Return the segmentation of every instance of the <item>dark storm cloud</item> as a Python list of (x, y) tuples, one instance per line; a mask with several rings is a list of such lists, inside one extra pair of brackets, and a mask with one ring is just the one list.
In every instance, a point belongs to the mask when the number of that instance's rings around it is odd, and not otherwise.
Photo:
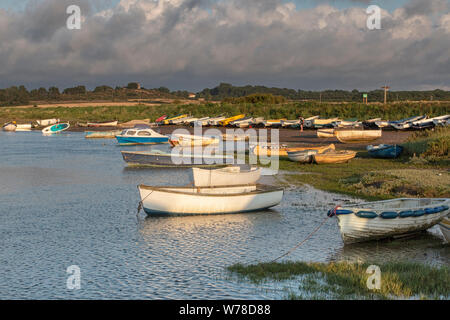
[[(123, 0), (115, 7), (101, 11), (89, 9), (93, 1), (73, 1), (43, 0), (29, 6), (24, 12), (15, 13), (0, 10), (0, 86), (23, 83), (33, 86), (58, 84), (62, 86), (82, 83), (91, 86), (102, 84), (121, 85), (131, 81), (140, 81), (146, 87), (164, 86), (194, 90), (226, 81), (238, 84), (248, 83), (308, 89), (331, 88), (369, 88), (378, 87), (386, 82), (397, 88), (414, 88), (447, 87), (450, 82), (450, 15), (448, 11), (437, 10), (439, 5), (420, 7), (413, 0), (404, 7), (390, 13), (382, 11), (382, 30), (369, 31), (366, 27), (367, 16), (364, 9), (354, 8), (339, 10), (326, 3), (315, 8), (298, 10), (294, 4), (279, 0), (224, 0), (220, 1), (206, 0)], [(65, 9), (68, 4), (81, 4), (84, 19), (81, 30), (66, 30), (65, 23), (67, 16)]]

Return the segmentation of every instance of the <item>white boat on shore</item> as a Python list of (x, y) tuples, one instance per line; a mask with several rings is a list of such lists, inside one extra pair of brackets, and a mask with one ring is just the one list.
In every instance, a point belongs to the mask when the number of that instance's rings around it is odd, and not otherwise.
[(409, 198), (401, 198), (390, 200), (362, 203), (355, 205), (344, 206), (329, 211), (328, 215), (336, 215), (338, 219), (341, 235), (345, 244), (350, 243), (396, 237), (425, 230), (437, 224), (450, 213), (450, 199), (424, 198), (415, 199)]
[(449, 244), (450, 242), (450, 217), (445, 217), (439, 224), (439, 226), (444, 237)]
[(354, 129), (335, 129), (334, 134), (339, 141), (343, 143), (354, 143), (369, 142), (381, 138), (382, 134), (382, 130), (374, 130)]
[(31, 131), (32, 129), (32, 124), (30, 123), (28, 124), (17, 124), (16, 131)]
[(17, 124), (14, 122), (8, 122), (10, 123), (6, 123), (2, 126), (2, 130), (4, 131), (8, 131), (11, 132), (16, 131), (17, 127)]
[(59, 123), (60, 121), (60, 119), (59, 119), (53, 118), (55, 119), (48, 119), (40, 120), (36, 120), (37, 124), (42, 127), (45, 126), (47, 126)]
[(193, 176), (194, 186), (199, 187), (208, 187), (223, 186), (236, 185), (255, 184), (261, 175), (261, 168), (255, 167), (251, 167), (248, 169), (244, 169), (239, 166), (231, 166), (223, 168), (213, 169), (192, 168)]
[(89, 127), (116, 127), (118, 125), (118, 121), (108, 121), (110, 122), (106, 122), (94, 123), (88, 122), (87, 125)]
[(198, 136), (192, 135), (176, 134), (175, 133), (171, 139), (169, 139), (169, 143), (174, 147), (178, 146), (183, 147), (206, 146), (211, 145), (215, 145), (220, 143), (220, 139), (215, 137)]
[(255, 211), (266, 209), (275, 206), (281, 202), (283, 194), (283, 189), (264, 185), (254, 185), (215, 187), (158, 187), (143, 185), (139, 185), (138, 188), (140, 193), (141, 203), (145, 212), (150, 215), (154, 214), (165, 215), (221, 214), (236, 213)]

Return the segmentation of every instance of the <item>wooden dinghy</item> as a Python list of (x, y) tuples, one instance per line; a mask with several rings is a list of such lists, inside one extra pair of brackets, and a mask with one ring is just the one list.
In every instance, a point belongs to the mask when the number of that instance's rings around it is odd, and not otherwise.
[(24, 132), (31, 131), (32, 129), (32, 124), (30, 123), (26, 124), (17, 124), (16, 131), (20, 131)]
[(193, 176), (194, 186), (199, 187), (206, 187), (223, 186), (236, 185), (255, 184), (261, 175), (261, 168), (256, 167), (252, 167), (245, 169), (239, 166), (232, 166), (228, 167), (215, 169), (209, 169), (193, 168)]
[(85, 131), (85, 138), (90, 139), (113, 139), (117, 136), (115, 135), (120, 135), (122, 131), (120, 130), (116, 130), (112, 131)]
[(205, 146), (219, 144), (220, 140), (218, 138), (212, 137), (208, 137), (189, 135), (185, 135), (177, 134), (179, 135), (174, 135), (175, 138), (171, 139), (169, 139), (169, 143), (170, 143), (172, 147), (181, 146), (179, 147), (184, 147)]
[(13, 132), (16, 131), (17, 127), (16, 123), (14, 122), (8, 122), (10, 123), (6, 123), (2, 126), (2, 130), (5, 131)]
[(444, 237), (449, 244), (450, 242), (450, 217), (447, 217), (443, 219), (439, 224), (441, 231), (444, 236)]
[(253, 148), (253, 153), (258, 156), (266, 156), (270, 157), (271, 156), (288, 157), (288, 151), (291, 152), (310, 150), (316, 150), (319, 152), (323, 152), (329, 149), (335, 149), (334, 143), (326, 146), (312, 147), (291, 147), (291, 148), (283, 146), (275, 145), (258, 145)]
[(378, 158), (396, 158), (401, 154), (403, 150), (403, 146), (395, 145), (382, 144), (375, 146), (371, 145), (367, 146), (367, 149), (368, 153), (371, 157)]
[(334, 133), (335, 129), (333, 128), (322, 128), (317, 130), (317, 137), (320, 138), (332, 138), (334, 137)]
[(88, 122), (87, 125), (89, 127), (114, 127), (118, 125), (118, 121), (110, 121), (108, 122), (104, 122), (94, 123)]
[(340, 142), (345, 143), (356, 143), (367, 142), (375, 140), (382, 136), (382, 130), (373, 130), (353, 129), (347, 130), (335, 130), (334, 133), (336, 137)]
[(229, 134), (225, 134), (227, 133), (223, 134), (222, 135), (222, 140), (225, 141), (244, 141), (249, 140), (249, 135)]
[(425, 230), (437, 224), (445, 217), (449, 214), (450, 203), (450, 199), (423, 198), (419, 199), (402, 198), (390, 200), (362, 203), (357, 205), (339, 207), (328, 212), (330, 216), (336, 215), (338, 219), (341, 235), (344, 243), (352, 243), (394, 237)]
[(150, 152), (142, 151), (137, 151), (133, 152), (129, 151), (121, 151), (124, 161), (130, 166), (141, 166), (164, 167), (198, 167), (221, 166), (225, 166), (234, 163), (234, 157), (230, 155), (211, 155), (183, 154), (175, 154), (167, 153), (155, 151)]
[(293, 152), (287, 151), (289, 160), (293, 161), (294, 162), (307, 163), (311, 163), (313, 159), (313, 155), (318, 153), (318, 151), (316, 150), (306, 150), (302, 151), (297, 151)]
[(346, 150), (343, 150), (339, 151), (333, 151), (313, 154), (313, 161), (318, 164), (326, 164), (345, 163), (347, 162), (356, 156), (356, 152), (354, 151)]
[(55, 119), (48, 119), (40, 120), (36, 120), (36, 121), (38, 125), (39, 126), (44, 127), (42, 126), (47, 126), (59, 123), (60, 121), (60, 119), (59, 119), (53, 118)]
[(221, 187), (155, 187), (143, 185), (138, 185), (142, 206), (145, 212), (150, 215), (154, 214), (171, 215), (215, 214), (223, 214), (256, 211), (266, 209), (275, 206), (281, 202), (283, 194), (283, 188), (260, 185), (231, 186)]
[(50, 135), (54, 134), (59, 133), (66, 130), (70, 127), (70, 123), (59, 123), (47, 127), (42, 130), (42, 133), (45, 135)]

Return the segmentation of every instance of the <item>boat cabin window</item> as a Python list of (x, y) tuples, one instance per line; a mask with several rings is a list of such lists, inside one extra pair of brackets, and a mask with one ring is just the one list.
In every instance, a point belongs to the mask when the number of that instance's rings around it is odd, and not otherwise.
[(136, 131), (132, 130), (128, 130), (127, 133), (127, 135), (135, 135), (136, 133)]
[(138, 134), (138, 136), (151, 136), (151, 133), (147, 131), (139, 131)]

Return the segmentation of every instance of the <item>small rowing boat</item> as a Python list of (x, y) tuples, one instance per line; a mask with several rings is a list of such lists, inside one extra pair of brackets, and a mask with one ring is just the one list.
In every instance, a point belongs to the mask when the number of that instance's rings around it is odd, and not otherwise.
[(85, 131), (85, 138), (90, 139), (113, 139), (117, 136), (115, 135), (120, 135), (122, 131), (120, 130), (116, 130), (112, 131)]
[(311, 163), (313, 159), (313, 155), (318, 153), (318, 151), (316, 150), (306, 150), (302, 151), (295, 151), (293, 152), (287, 151), (289, 160), (293, 161), (294, 162), (307, 163)]
[(450, 217), (445, 217), (439, 224), (439, 226), (444, 237), (449, 244), (450, 242)]
[(169, 137), (161, 134), (149, 128), (145, 127), (134, 127), (136, 128), (128, 129), (124, 130), (121, 134), (115, 136), (117, 140), (120, 145), (142, 145), (149, 144), (168, 143)]
[(318, 164), (332, 164), (345, 163), (352, 159), (356, 156), (356, 152), (348, 150), (343, 150), (339, 151), (332, 151), (320, 153), (313, 154), (313, 161)]
[(329, 216), (337, 215), (341, 234), (344, 243), (352, 243), (394, 237), (417, 232), (425, 230), (437, 224), (445, 217), (449, 214), (450, 199), (423, 198), (419, 199), (400, 198), (391, 200), (361, 203), (361, 204), (338, 207), (328, 212)]
[(28, 124), (17, 124), (16, 131), (21, 131), (25, 132), (33, 130), (32, 129), (32, 124), (30, 123)]
[(245, 169), (239, 166), (230, 166), (230, 167), (211, 169), (193, 168), (193, 174), (194, 186), (199, 187), (227, 186), (232, 185), (236, 185), (255, 184), (260, 177), (261, 173), (261, 168), (256, 167), (252, 167)]
[(249, 140), (249, 135), (242, 134), (244, 135), (236, 134), (222, 134), (222, 140), (225, 141), (244, 141)]
[(317, 137), (320, 138), (332, 138), (334, 137), (334, 133), (335, 129), (333, 128), (322, 128), (317, 130)]
[(47, 127), (42, 130), (42, 133), (45, 135), (49, 135), (59, 133), (66, 130), (70, 127), (70, 123), (59, 123)]
[(37, 124), (42, 127), (45, 126), (47, 126), (59, 123), (60, 121), (60, 119), (55, 119), (56, 118), (52, 119), (48, 119), (40, 120), (36, 120)]
[(282, 188), (274, 187), (263, 185), (253, 185), (217, 187), (158, 187), (143, 185), (139, 185), (138, 188), (140, 193), (141, 203), (145, 212), (150, 215), (174, 215), (213, 214), (222, 214), (248, 212), (262, 210), (278, 205), (282, 201), (283, 192)]
[(218, 121), (218, 125), (222, 126), (226, 126), (230, 124), (231, 122), (244, 118), (245, 116), (244, 114), (240, 114), (240, 115), (233, 116), (222, 120), (220, 121)]
[(373, 130), (353, 129), (345, 129), (341, 130), (334, 130), (334, 134), (339, 141), (343, 143), (360, 143), (372, 141), (377, 139), (382, 136), (382, 130)]
[(165, 167), (197, 167), (220, 166), (225, 166), (234, 162), (234, 157), (231, 155), (213, 155), (191, 154), (187, 154), (167, 153), (156, 150), (151, 152), (141, 151), (137, 151), (133, 152), (129, 151), (121, 151), (124, 161), (131, 166), (142, 166)]
[(334, 143), (326, 146), (312, 147), (292, 147), (290, 148), (285, 146), (275, 145), (258, 145), (253, 148), (253, 153), (258, 156), (265, 156), (272, 157), (270, 156), (288, 157), (288, 151), (291, 152), (310, 150), (316, 150), (319, 152), (323, 152), (329, 149), (335, 150)]
[(169, 143), (170, 143), (172, 147), (181, 146), (179, 147), (184, 147), (205, 146), (219, 144), (220, 140), (218, 138), (212, 137), (207, 137), (191, 135), (175, 134), (173, 139), (169, 139)]
[(2, 130), (5, 131), (9, 131), (11, 132), (16, 131), (17, 127), (17, 125), (14, 120), (13, 122), (6, 123), (2, 126)]
[(371, 145), (367, 146), (367, 150), (369, 155), (374, 158), (397, 158), (402, 152), (404, 147), (397, 145), (382, 144), (375, 146)]
[(104, 122), (94, 123), (88, 122), (87, 125), (89, 127), (114, 127), (118, 125), (118, 121), (110, 121), (108, 122)]

